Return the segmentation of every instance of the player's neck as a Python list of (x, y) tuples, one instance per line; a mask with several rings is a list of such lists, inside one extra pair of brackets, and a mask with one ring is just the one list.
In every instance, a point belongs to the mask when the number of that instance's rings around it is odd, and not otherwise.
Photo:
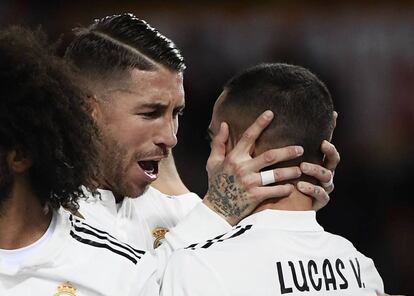
[(103, 177), (98, 182), (98, 188), (109, 191), (111, 191), (113, 196), (114, 196), (115, 202), (116, 204), (120, 203), (124, 200), (125, 196), (121, 194), (120, 194), (115, 190), (114, 186), (111, 186), (111, 182), (107, 181), (111, 179)]
[(312, 198), (309, 197), (301, 193), (295, 189), (288, 197), (282, 198), (277, 198), (269, 199), (265, 201), (258, 206), (254, 212), (256, 213), (268, 209), (280, 210), (293, 211), (307, 211), (312, 210)]
[(30, 187), (26, 181), (18, 178), (16, 178), (9, 196), (2, 205), (0, 216), (0, 249), (9, 249), (9, 250), (21, 248), (29, 245), (39, 240), (47, 230), (50, 224), (52, 216), (52, 213), (45, 214), (43, 208), (37, 198), (30, 189)]

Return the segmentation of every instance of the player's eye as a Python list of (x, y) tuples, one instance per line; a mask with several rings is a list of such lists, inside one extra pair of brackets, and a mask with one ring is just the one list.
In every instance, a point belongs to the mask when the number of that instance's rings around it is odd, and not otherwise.
[(140, 115), (144, 117), (144, 118), (151, 119), (157, 118), (161, 116), (162, 114), (163, 113), (159, 110), (152, 110), (154, 111), (145, 112), (137, 114)]

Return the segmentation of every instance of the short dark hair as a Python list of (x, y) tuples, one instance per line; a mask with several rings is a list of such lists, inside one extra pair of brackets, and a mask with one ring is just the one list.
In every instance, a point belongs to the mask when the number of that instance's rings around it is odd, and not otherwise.
[[(63, 206), (70, 209), (77, 209), (77, 199), (84, 196), (82, 185), (89, 189), (94, 190), (97, 177), (97, 170), (96, 166), (98, 157), (97, 129), (90, 114), (90, 106), (70, 66), (54, 54), (54, 50), (48, 43), (46, 36), (40, 29), (33, 31), (19, 27), (11, 27), (0, 31), (0, 147), (1, 165), (6, 166), (5, 159), (8, 152), (14, 149), (21, 151), (31, 159), (33, 163), (28, 172), (29, 181), (34, 192), (39, 197), (41, 204), (47, 204), (53, 208)], [(10, 170), (2, 168), (3, 178), (10, 177)], [(0, 199), (6, 198), (0, 195)]]
[(308, 70), (303, 67), (279, 63), (257, 65), (242, 72), (233, 78), (225, 85), (226, 97), (221, 108), (225, 112), (232, 112), (230, 116), (230, 127), (235, 124), (240, 133), (260, 114), (268, 109), (274, 111), (275, 117), (267, 129), (259, 139), (259, 143), (263, 143), (267, 148), (278, 148), (289, 145), (302, 145), (305, 152), (301, 161), (321, 162), (323, 156), (320, 150), (322, 141), (329, 138), (333, 130), (333, 104), (331, 96), (324, 83)]
[(91, 79), (95, 78), (100, 79), (109, 79), (123, 73), (127, 70), (135, 68), (150, 71), (157, 70), (161, 65), (173, 71), (182, 72), (185, 68), (184, 60), (179, 50), (174, 43), (146, 22), (129, 13), (109, 16), (100, 19), (96, 19), (93, 24), (86, 28), (79, 28), (75, 29), (75, 37), (68, 47), (66, 51), (65, 57), (73, 61), (76, 66)]

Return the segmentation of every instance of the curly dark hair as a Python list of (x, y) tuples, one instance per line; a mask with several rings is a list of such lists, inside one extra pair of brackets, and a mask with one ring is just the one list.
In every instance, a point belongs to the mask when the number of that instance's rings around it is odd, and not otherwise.
[(7, 151), (18, 149), (26, 154), (31, 159), (33, 163), (28, 173), (30, 183), (40, 202), (53, 208), (64, 207), (75, 211), (78, 207), (77, 199), (85, 196), (83, 186), (92, 192), (96, 190), (98, 150), (97, 128), (91, 116), (91, 107), (80, 82), (76, 77), (74, 70), (68, 63), (55, 55), (53, 46), (49, 45), (45, 35), (39, 28), (35, 31), (15, 26), (0, 31), (0, 153), (4, 159)]

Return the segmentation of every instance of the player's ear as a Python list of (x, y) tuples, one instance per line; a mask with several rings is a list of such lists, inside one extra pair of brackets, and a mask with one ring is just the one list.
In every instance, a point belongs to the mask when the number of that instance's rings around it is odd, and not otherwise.
[(33, 163), (32, 159), (24, 149), (18, 147), (8, 151), (6, 159), (7, 159), (7, 163), (11, 171), (15, 173), (23, 173), (27, 171), (32, 165)]
[(338, 114), (336, 111), (333, 111), (332, 124), (332, 128), (333, 126), (331, 134), (329, 138), (329, 143), (332, 139), (333, 133), (336, 127)]

